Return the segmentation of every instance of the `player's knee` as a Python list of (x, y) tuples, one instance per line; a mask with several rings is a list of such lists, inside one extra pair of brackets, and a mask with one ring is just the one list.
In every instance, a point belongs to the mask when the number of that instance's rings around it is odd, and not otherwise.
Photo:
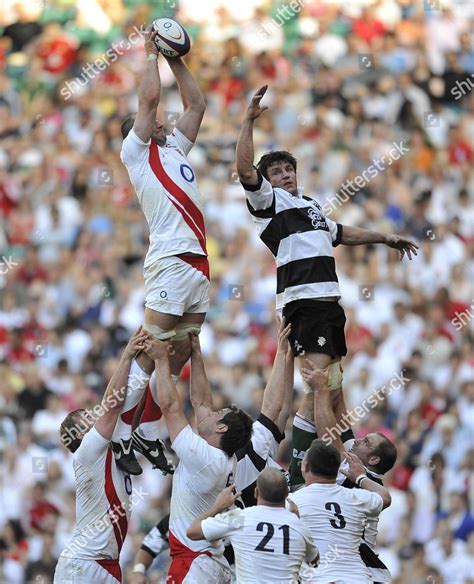
[(176, 327), (176, 334), (173, 339), (175, 341), (179, 341), (188, 339), (189, 334), (199, 335), (202, 327), (202, 325), (198, 323), (178, 323)]
[(174, 340), (176, 336), (176, 331), (174, 328), (170, 330), (166, 330), (156, 325), (144, 322), (143, 328), (150, 333), (159, 340), (163, 341), (172, 339)]
[(329, 368), (329, 376), (328, 383), (330, 391), (334, 391), (342, 388), (343, 376), (343, 370), (340, 361), (338, 361), (331, 364)]

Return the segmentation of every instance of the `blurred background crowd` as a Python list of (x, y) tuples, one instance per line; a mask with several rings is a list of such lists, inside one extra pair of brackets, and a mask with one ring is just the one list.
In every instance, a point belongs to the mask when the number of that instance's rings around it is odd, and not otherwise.
[[(346, 400), (352, 409), (402, 372), (409, 379), (355, 425), (357, 436), (380, 430), (395, 440), (400, 456), (388, 480), (394, 503), (381, 515), (379, 548), (397, 583), (472, 583), (473, 517), (469, 500), (473, 490), (474, 362), (472, 354), (474, 303), (473, 229), (474, 100), (473, 3), (461, 0), (294, 1), (287, 4), (267, 1), (119, 0), (3, 0), (0, 16), (0, 578), (1, 584), (50, 583), (56, 560), (74, 528), (74, 482), (70, 455), (59, 446), (58, 425), (68, 410), (97, 404), (127, 338), (142, 321), (144, 299), (142, 264), (148, 241), (148, 228), (119, 157), (121, 119), (137, 109), (137, 88), (145, 62), (141, 29), (156, 17), (176, 14), (192, 35), (193, 47), (186, 60), (199, 81), (208, 105), (200, 135), (190, 157), (204, 198), (212, 281), (212, 304), (200, 337), (216, 402), (236, 402), (256, 416), (275, 352), (275, 269), (273, 259), (258, 239), (233, 168), (235, 143), (248, 98), (257, 87), (269, 83), (268, 111), (259, 121), (255, 135), (257, 156), (271, 149), (289, 149), (298, 159), (298, 182), (342, 223), (414, 237), (421, 248), (416, 260), (399, 262), (396, 253), (382, 246), (339, 247), (334, 250), (347, 320), (348, 356), (344, 359)], [(143, 535), (168, 511), (170, 482), (144, 463), (145, 473), (133, 482), (139, 491), (122, 559), (127, 574)], [(171, 129), (180, 110), (180, 99), (164, 58), (160, 64), (163, 86), (160, 114)], [(279, 455), (286, 466), (291, 454), (291, 418)], [(162, 582), (168, 560), (165, 553), (154, 565), (152, 582)], [(189, 369), (184, 369), (179, 385), (184, 397), (188, 394)], [(385, 154), (385, 162), (368, 176), (367, 169)], [(296, 376), (295, 411), (301, 394), (301, 380)]]

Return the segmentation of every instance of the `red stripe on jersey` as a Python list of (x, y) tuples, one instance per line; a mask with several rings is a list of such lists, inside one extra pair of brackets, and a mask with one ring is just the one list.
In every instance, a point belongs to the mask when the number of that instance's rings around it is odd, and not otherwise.
[(118, 584), (122, 583), (122, 575), (120, 566), (118, 560), (95, 560), (100, 565), (112, 576), (117, 580)]
[(209, 262), (207, 257), (201, 256), (200, 257), (196, 256), (192, 256), (185, 254), (181, 254), (176, 256), (194, 268), (202, 273), (208, 279), (210, 279), (210, 275)]
[(131, 426), (133, 421), (133, 418), (137, 409), (138, 405), (137, 403), (134, 407), (127, 411), (121, 414), (121, 420), (126, 424)]
[(208, 551), (200, 552), (196, 552), (190, 549), (179, 541), (170, 530), (169, 535), (170, 554), (172, 558), (168, 573), (167, 580), (168, 584), (181, 584), (189, 571), (192, 563), (195, 559), (201, 555), (207, 555), (212, 558), (212, 554)]
[(181, 214), (185, 222), (191, 229), (197, 238), (201, 247), (207, 256), (204, 219), (202, 213), (185, 192), (166, 173), (162, 165), (157, 144), (152, 142), (150, 146), (149, 157), (149, 163), (156, 177), (167, 191), (173, 196), (168, 198)]
[(108, 512), (114, 532), (117, 544), (119, 555), (127, 532), (128, 526), (128, 521), (125, 508), (117, 493), (113, 482), (112, 469), (113, 460), (112, 450), (109, 448), (107, 453), (105, 469), (105, 492), (110, 505)]
[(148, 384), (145, 391), (146, 392), (143, 412), (141, 420), (142, 423), (160, 420), (162, 416), (162, 412), (160, 407), (155, 401), (152, 394), (150, 384)]

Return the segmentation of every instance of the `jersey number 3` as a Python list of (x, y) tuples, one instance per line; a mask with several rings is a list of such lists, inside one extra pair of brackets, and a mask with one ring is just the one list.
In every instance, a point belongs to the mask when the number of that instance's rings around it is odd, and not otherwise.
[[(257, 531), (262, 531), (266, 528), (267, 532), (255, 549), (257, 551), (262, 551), (267, 552), (274, 553), (275, 549), (266, 547), (267, 543), (269, 543), (273, 536), (275, 531), (275, 528), (273, 524), (266, 522), (261, 522), (256, 527)], [(283, 554), (288, 555), (290, 554), (289, 547), (290, 539), (289, 535), (290, 529), (288, 525), (282, 525), (277, 529), (282, 530), (283, 534)]]
[(335, 502), (329, 502), (325, 504), (325, 509), (329, 511), (334, 511), (334, 516), (335, 514), (336, 519), (331, 519), (330, 522), (331, 526), (336, 529), (343, 529), (346, 525), (346, 521), (344, 517), (341, 513), (341, 508), (339, 504)]

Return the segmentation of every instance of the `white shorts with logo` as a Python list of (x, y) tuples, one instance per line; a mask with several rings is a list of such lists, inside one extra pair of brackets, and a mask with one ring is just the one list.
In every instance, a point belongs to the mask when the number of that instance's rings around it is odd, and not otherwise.
[(121, 579), (117, 579), (105, 568), (100, 565), (97, 561), (93, 560), (77, 559), (60, 557), (55, 570), (53, 584), (121, 584)]
[(171, 256), (159, 260), (144, 269), (145, 293), (145, 306), (155, 311), (181, 316), (186, 312), (193, 313), (206, 313), (209, 307), (210, 297), (209, 267), (207, 257), (203, 256), (182, 256), (185, 260), (178, 256)]

